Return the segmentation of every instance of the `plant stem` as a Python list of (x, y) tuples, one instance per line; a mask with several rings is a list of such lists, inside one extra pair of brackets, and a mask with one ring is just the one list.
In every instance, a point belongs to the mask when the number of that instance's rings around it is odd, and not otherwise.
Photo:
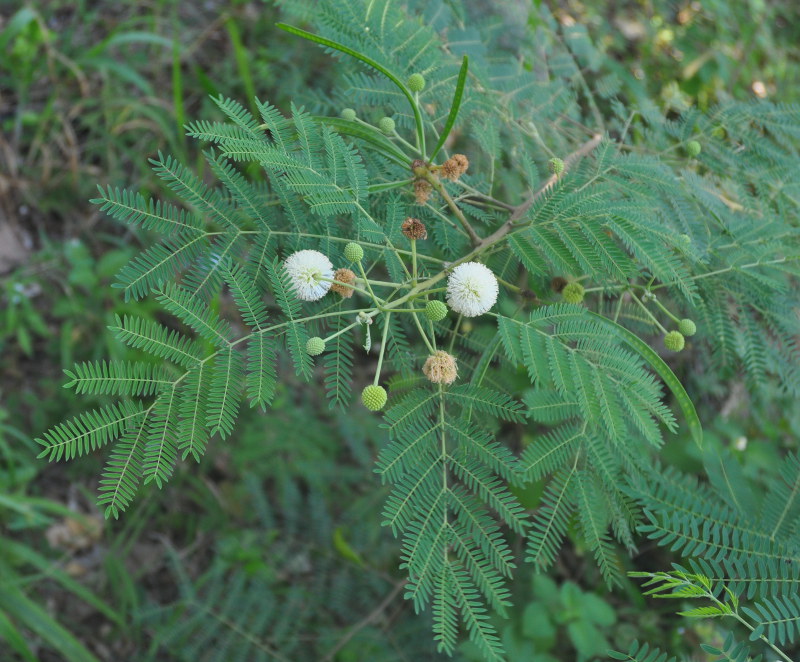
[(448, 206), (459, 221), (471, 240), (473, 246), (478, 246), (481, 242), (481, 237), (475, 231), (458, 206), (449, 194), (440, 179), (431, 173), (427, 173), (424, 178), (433, 186), (446, 202)]
[(680, 319), (677, 317), (670, 311), (656, 298), (651, 299), (662, 311), (676, 323), (680, 323)]
[[(424, 331), (416, 313), (412, 313), (412, 316), (422, 338), (424, 342), (431, 354), (435, 354), (435, 348), (428, 339), (427, 335)], [(434, 341), (435, 343), (435, 336)]]
[(357, 321), (329, 336), (324, 339), (324, 342), (328, 343), (327, 342), (339, 336), (348, 331), (360, 323)]
[(384, 327), (380, 351), (375, 375), (373, 385), (378, 385), (387, 342), (389, 325), (391, 313), (387, 311), (384, 321)]
[(632, 291), (631, 293), (631, 297), (643, 310), (648, 318), (653, 321), (656, 326), (665, 334), (669, 333), (668, 332), (652, 313), (640, 300)]
[(416, 240), (412, 238), (410, 241), (411, 246), (412, 260), (412, 281), (411, 279), (412, 286), (416, 286), (418, 274), (417, 269), (417, 261)]
[(376, 307), (380, 307), (380, 304), (385, 302), (377, 297), (375, 295), (372, 289), (361, 261), (359, 261), (358, 264), (362, 279), (365, 283), (369, 291), (369, 295), (372, 297)]

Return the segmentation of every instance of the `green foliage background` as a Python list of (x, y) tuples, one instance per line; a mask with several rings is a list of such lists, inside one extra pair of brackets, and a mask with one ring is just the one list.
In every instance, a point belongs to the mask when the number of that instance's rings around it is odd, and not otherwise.
[[(381, 433), (377, 420), (360, 410), (327, 410), (323, 390), (285, 380), (277, 384), (269, 419), (245, 410), (235, 436), (210, 446), (202, 464), (177, 471), (166, 491), (147, 489), (122, 520), (101, 523), (93, 499), (104, 456), (96, 453), (67, 469), (35, 464), (32, 437), (82, 408), (64, 389), (60, 368), (79, 361), (134, 358), (104, 330), (106, 326), (125, 326), (125, 315), (164, 321), (151, 301), (126, 301), (108, 287), (121, 267), (153, 239), (141, 230), (116, 227), (85, 206), (97, 180), (107, 188), (122, 185), (168, 198), (165, 185), (147, 171), (145, 157), (163, 149), (208, 175), (215, 165), (182, 137), (189, 119), (223, 117), (208, 95), (267, 100), (288, 115), (292, 98), (312, 112), (351, 104), (345, 91), (364, 75), (346, 76), (324, 52), (273, 28), (278, 19), (304, 20), (298, 3), (207, 5), (161, 2), (144, 9), (137, 3), (51, 3), (6, 14), (0, 35), (4, 174), (2, 213), (32, 243), (24, 262), (3, 275), (1, 492), (0, 638), (12, 659), (71, 660), (114, 659), (436, 659), (428, 623), (399, 598), (404, 578), (397, 572), (397, 542), (380, 526), (383, 492), (371, 472)], [(619, 94), (650, 115), (683, 112), (695, 101), (702, 109), (728, 98), (747, 100), (759, 79), (775, 101), (794, 101), (798, 42), (783, 25), (796, 25), (793, 5), (703, 3), (703, 8), (659, 6), (608, 14), (578, 5), (532, 10), (509, 4), (504, 13), (488, 18), (479, 2), (467, 6), (510, 53), (526, 30), (544, 30), (572, 76), (587, 122), (615, 115), (611, 100)], [(727, 541), (751, 519), (776, 523), (797, 467), (790, 460), (778, 471), (780, 457), (797, 450), (797, 414), (784, 390), (764, 377), (764, 366), (780, 370), (780, 360), (759, 354), (759, 337), (722, 335), (712, 353), (714, 370), (691, 354), (672, 365), (694, 396), (706, 432), (703, 455), (685, 432), (670, 437), (662, 456), (674, 469), (659, 474), (661, 494), (701, 494), (702, 508), (686, 530), (714, 521)], [(533, 574), (530, 564), (517, 569), (510, 621), (496, 621), (510, 659), (591, 659), (643, 639), (680, 655), (697, 651), (692, 639), (725, 649), (726, 630), (715, 621), (684, 621), (670, 607), (641, 598), (637, 584), (621, 575), (622, 590), (607, 591), (579, 526), (565, 531), (570, 544), (546, 560), (557, 562), (550, 579)], [(643, 544), (628, 570), (661, 571), (679, 556)], [(552, 498), (533, 467), (530, 483), (516, 494), (528, 509)], [(656, 499), (647, 505), (652, 539), (662, 538), (672, 512)], [(700, 572), (724, 573), (725, 554), (711, 549)], [(666, 140), (631, 122), (632, 145)], [(722, 327), (726, 310), (709, 308), (702, 321), (707, 328)], [(477, 325), (463, 340), (481, 346), (492, 332)], [(499, 136), (476, 134), (456, 138), (477, 141), (490, 153)], [(432, 25), (450, 10), (446, 2), (426, 8)], [(530, 408), (558, 397), (554, 392), (527, 394)], [(474, 32), (463, 30), (464, 48), (484, 48)], [(634, 25), (641, 37), (625, 41), (620, 19)], [(471, 644), (463, 644), (456, 657), (480, 659)], [(236, 302), (221, 300), (214, 306), (230, 318)], [(591, 500), (592, 481), (580, 478), (583, 497)], [(571, 136), (551, 136), (544, 142), (569, 144)], [(792, 600), (776, 581), (775, 600)], [(771, 486), (761, 518), (755, 505)], [(542, 259), (519, 245), (533, 267)], [(532, 432), (521, 428), (513, 433), (524, 444)], [(749, 370), (740, 373), (736, 356), (745, 356)], [(788, 371), (780, 377), (784, 388), (797, 377)], [(372, 103), (377, 107), (387, 101), (379, 89)], [(714, 165), (723, 170), (740, 166), (724, 160)], [(741, 118), (715, 116), (729, 127)], [(725, 473), (738, 466), (734, 482)], [(745, 53), (745, 65), (732, 66)]]

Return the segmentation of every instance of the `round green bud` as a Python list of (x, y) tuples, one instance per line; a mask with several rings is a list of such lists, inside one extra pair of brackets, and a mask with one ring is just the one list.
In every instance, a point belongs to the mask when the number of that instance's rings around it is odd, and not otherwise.
[(551, 173), (558, 175), (564, 172), (565, 165), (563, 160), (559, 158), (551, 158), (548, 162), (548, 166)]
[(682, 234), (680, 235), (679, 236), (680, 241), (687, 246), (691, 244), (691, 237), (687, 234)]
[(361, 398), (364, 406), (371, 411), (378, 411), (382, 409), (386, 403), (387, 399), (387, 394), (384, 388), (378, 385), (369, 385), (363, 389)]
[(427, 302), (424, 313), (426, 318), (434, 322), (440, 321), (446, 317), (448, 313), (448, 308), (444, 302), (437, 300), (432, 300)]
[(364, 252), (362, 247), (358, 244), (352, 242), (345, 245), (343, 253), (346, 259), (350, 262), (360, 262), (364, 256)]
[(686, 146), (686, 151), (690, 157), (696, 157), (701, 151), (701, 145), (698, 141), (694, 140), (690, 140)]
[(344, 108), (340, 113), (340, 117), (346, 120), (351, 121), (355, 120), (357, 115), (355, 110), (351, 108)]
[(312, 337), (307, 341), (306, 346), (306, 350), (309, 355), (314, 356), (320, 355), (324, 351), (326, 346), (325, 342), (322, 338), (318, 337)]
[(425, 86), (425, 80), (423, 76), (418, 73), (414, 73), (408, 78), (407, 83), (408, 88), (413, 92), (419, 92), (423, 90)]
[(393, 135), (395, 128), (395, 122), (392, 118), (388, 117), (384, 117), (379, 120), (377, 125), (379, 130), (386, 135)]
[(682, 335), (687, 337), (694, 336), (696, 332), (696, 325), (691, 319), (685, 318), (680, 320), (678, 327), (678, 330)]
[(582, 302), (584, 298), (585, 288), (578, 282), (571, 282), (566, 285), (562, 291), (562, 297), (565, 302), (573, 304), (577, 304)]
[(685, 339), (681, 332), (677, 331), (669, 331), (664, 338), (664, 346), (669, 350), (677, 352), (681, 351), (685, 345)]

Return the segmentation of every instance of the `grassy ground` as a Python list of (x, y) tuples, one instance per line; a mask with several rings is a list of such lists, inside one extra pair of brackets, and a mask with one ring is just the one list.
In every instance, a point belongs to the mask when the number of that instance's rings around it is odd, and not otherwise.
[[(325, 88), (332, 76), (328, 57), (273, 28), (277, 10), (262, 2), (51, 1), (0, 11), (0, 434), (0, 581), (9, 589), (0, 600), (0, 638), (13, 636), (1, 614), (14, 614), (33, 654), (41, 661), (84, 660), (86, 650), (101, 660), (144, 659), (149, 650), (161, 660), (184, 659), (191, 643), (178, 639), (155, 646), (154, 634), (200, 599), (189, 586), (200, 577), (200, 597), (217, 589), (224, 572), (243, 578), (242, 596), (258, 595), (260, 609), (291, 599), (291, 589), (314, 588), (322, 576), (332, 609), (301, 609), (320, 649), (349, 660), (391, 631), (397, 659), (423, 659), (431, 650), (426, 634), (418, 657), (404, 647), (416, 621), (396, 597), (396, 545), (376, 527), (381, 494), (363, 487), (371, 474), (372, 441), (352, 436), (347, 420), (334, 415), (319, 417), (313, 402), (297, 402), (287, 388), (266, 431), (257, 415), (246, 421), (235, 445), (218, 448), (200, 466), (183, 472), (165, 494), (151, 489), (125, 520), (105, 523), (93, 503), (100, 458), (64, 468), (37, 462), (31, 438), (77, 408), (62, 384), (61, 368), (75, 361), (121, 355), (121, 349), (104, 331), (115, 314), (155, 315), (148, 303), (124, 303), (110, 285), (117, 270), (146, 239), (111, 223), (87, 203), (97, 183), (159, 191), (146, 160), (162, 149), (190, 163), (199, 163), (197, 148), (184, 142), (181, 129), (186, 119), (217, 116), (208, 95), (266, 99), (286, 110), (290, 96), (312, 85)], [(585, 24), (594, 39), (617, 58), (621, 76), (630, 76), (666, 107), (707, 106), (719, 98), (763, 96), (782, 101), (796, 101), (799, 86), (797, 11), (793, 3), (734, 3), (712, 0), (701, 3), (635, 2), (610, 12), (600, 3), (560, 2), (560, 19)], [(678, 643), (678, 632), (663, 632), (657, 611), (622, 610), (613, 596), (595, 596), (566, 581), (560, 587), (531, 580), (518, 597), (537, 611), (578, 609), (594, 615), (578, 621), (590, 637), (601, 631), (620, 647), (635, 637)], [(298, 429), (329, 443), (299, 455), (289, 441)], [(559, 570), (562, 580), (584, 571), (581, 550), (568, 551)], [(574, 622), (552, 622), (554, 656), (573, 649), (554, 635)], [(363, 595), (342, 597), (358, 576)], [(310, 512), (315, 524), (311, 533), (297, 527)], [(366, 563), (355, 550), (369, 546), (376, 555)], [(269, 594), (277, 577), (286, 592)], [(523, 619), (520, 629), (546, 627)]]

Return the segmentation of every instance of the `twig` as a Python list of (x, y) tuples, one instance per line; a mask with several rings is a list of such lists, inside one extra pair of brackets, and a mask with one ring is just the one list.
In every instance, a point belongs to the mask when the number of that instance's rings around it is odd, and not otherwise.
[(477, 247), (481, 243), (481, 239), (477, 234), (468, 221), (461, 210), (446, 190), (443, 184), (438, 177), (429, 173), (425, 175), (427, 180), (444, 199), (467, 233), (473, 245)]
[(593, 137), (564, 159), (564, 168), (561, 174), (553, 174), (544, 182), (540, 188), (519, 205), (515, 207), (508, 220), (493, 233), (480, 241), (476, 248), (478, 252), (488, 246), (495, 244), (511, 230), (517, 222), (524, 216), (535, 201), (551, 189), (559, 179), (565, 175), (578, 161), (586, 156), (598, 146), (602, 140), (602, 134), (596, 133)]
[(361, 620), (352, 627), (347, 632), (324, 656), (320, 662), (331, 662), (338, 651), (342, 649), (357, 633), (376, 619), (381, 613), (387, 609), (405, 586), (405, 582), (403, 581), (395, 585), (392, 591), (385, 597), (383, 601)]

